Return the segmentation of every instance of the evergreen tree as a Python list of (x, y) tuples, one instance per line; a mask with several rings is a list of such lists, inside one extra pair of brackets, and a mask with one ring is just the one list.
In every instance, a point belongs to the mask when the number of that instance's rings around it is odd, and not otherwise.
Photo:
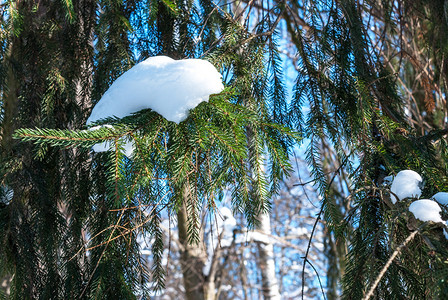
[[(406, 78), (397, 82), (390, 64), (401, 63), (400, 52), (405, 56), (407, 43), (417, 43), (416, 52), (424, 56), (423, 50), (442, 55), (443, 35), (437, 35), (446, 23), (444, 16), (440, 14), (442, 3), (405, 1), (365, 1), (315, 2), (311, 1), (302, 5), (290, 2), (292, 9), (285, 14), (288, 30), (297, 50), (299, 75), (297, 79), (293, 113), (299, 114), (304, 101), (310, 102), (310, 111), (305, 122), (305, 135), (311, 139), (308, 151), (308, 159), (324, 197), (320, 216), (325, 218), (334, 238), (340, 243), (347, 242), (349, 251), (345, 258), (346, 266), (342, 281), (342, 296), (346, 299), (358, 299), (373, 296), (367, 292), (374, 287), (374, 297), (381, 299), (410, 298), (443, 298), (446, 293), (445, 279), (446, 271), (446, 241), (440, 235), (440, 225), (416, 227), (412, 223), (412, 215), (407, 209), (411, 200), (394, 205), (389, 201), (388, 189), (383, 186), (383, 177), (403, 169), (410, 169), (420, 172), (427, 182), (423, 194), (428, 198), (437, 190), (444, 190), (446, 179), (446, 153), (444, 132), (434, 128), (421, 129), (412, 123), (406, 122), (404, 104), (398, 92), (397, 84), (401, 84), (401, 89), (418, 91), (406, 69), (397, 70)], [(338, 154), (334, 176), (326, 176), (326, 161), (320, 158), (321, 145), (328, 145)], [(422, 84), (425, 89), (423, 101), (410, 108), (414, 117), (421, 117), (417, 110), (427, 103), (434, 104), (431, 95), (438, 90), (433, 88), (427, 76), (423, 75)], [(339, 206), (334, 203), (335, 180), (338, 176), (342, 182), (344, 173), (350, 175), (350, 184), (337, 189), (343, 195), (347, 188), (351, 194)], [(422, 36), (433, 38), (438, 44), (423, 44)], [(411, 57), (412, 65), (418, 67), (419, 58)], [(407, 30), (410, 34), (406, 36), (402, 35), (403, 28), (412, 28)], [(412, 20), (414, 27), (409, 27), (405, 20)], [(433, 68), (432, 60), (428, 59), (428, 67)], [(386, 264), (390, 257), (395, 257), (390, 264)], [(439, 101), (445, 111), (444, 100)], [(377, 279), (381, 279), (378, 285), (373, 284)], [(435, 21), (428, 18), (436, 15)], [(379, 271), (386, 265), (383, 273)]]
[[(251, 226), (257, 225), (258, 216), (269, 209), (269, 198), (278, 191), (280, 179), (290, 171), (288, 152), (301, 133), (309, 139), (307, 159), (323, 198), (317, 220), (325, 219), (330, 262), (339, 262), (339, 268), (329, 270), (329, 297), (336, 297), (335, 277), (339, 275), (343, 298), (413, 299), (442, 298), (447, 295), (447, 252), (441, 224), (419, 223), (407, 209), (412, 199), (391, 203), (389, 188), (383, 184), (384, 177), (406, 168), (419, 172), (425, 179), (424, 198), (447, 189), (446, 100), (446, 4), (442, 1), (277, 1), (261, 3), (238, 1), (236, 11), (228, 4), (217, 4), (210, 1), (46, 1), (10, 1), (2, 4), (1, 39), (1, 190), (14, 190), (12, 199), (0, 202), (1, 274), (13, 276), (11, 298), (132, 298), (149, 293), (148, 282), (162, 289), (164, 272), (161, 262), (163, 239), (159, 224), (164, 211), (177, 216), (186, 260), (199, 270), (204, 263), (192, 253), (200, 249), (199, 214), (200, 209), (214, 210), (223, 189), (231, 188), (234, 209), (242, 212)], [(84, 124), (91, 108), (116, 78), (137, 62), (160, 53), (177, 59), (199, 57), (209, 60), (223, 73), (228, 89), (191, 111), (188, 119), (177, 125), (148, 110), (122, 119), (110, 118), (96, 123), (114, 126), (86, 132)], [(296, 52), (292, 56), (298, 74), (291, 103), (286, 102), (277, 39), (279, 26), (285, 26)], [(213, 290), (212, 285), (205, 291), (196, 284), (211, 279), (191, 273), (186, 264), (183, 269), (187, 298), (203, 299)], [(154, 266), (150, 270), (144, 269), (136, 240), (138, 234), (151, 235)], [(91, 145), (110, 140), (114, 145), (112, 152), (96, 154), (89, 153)], [(126, 141), (134, 142), (135, 153), (132, 159), (125, 158), (121, 149)], [(267, 175), (262, 169), (267, 159)]]
[(1, 184), (13, 190), (14, 196), (7, 206), (0, 208), (1, 236), (2, 243), (0, 258), (1, 274), (12, 275), (11, 289), (12, 297), (18, 299), (66, 297), (71, 298), (82, 289), (85, 274), (80, 260), (69, 260), (82, 245), (83, 224), (89, 211), (88, 189), (89, 163), (87, 154), (78, 151), (59, 149), (47, 149), (46, 154), (42, 159), (36, 159), (44, 148), (37, 149), (30, 144), (19, 144), (11, 139), (13, 131), (21, 127), (76, 128), (85, 122), (86, 109), (90, 104), (91, 69), (93, 62), (92, 36), (95, 23), (95, 3), (91, 1), (66, 2), (55, 4), (51, 1), (12, 1), (2, 3), (2, 51), (1, 55), (2, 63), (1, 89), (2, 93)]
[[(109, 1), (89, 2), (88, 19), (83, 19), (86, 8), (67, 2), (49, 7), (50, 0), (47, 8), (43, 2), (16, 6), (13, 2), (9, 7), (22, 26), (5, 41), (26, 52), (52, 46), (52, 51), (25, 56), (14, 50), (19, 66), (34, 68), (29, 74), (38, 78), (19, 82), (5, 81), (5, 92), (17, 87), (15, 102), (4, 92), (4, 148), (10, 147), (12, 130), (22, 127), (37, 127), (41, 129), (18, 129), (15, 136), (26, 141), (33, 140), (35, 145), (14, 142), (13, 147), (23, 152), (23, 159), (33, 165), (21, 165), (16, 170), (5, 169), (5, 183), (14, 190), (13, 204), (3, 208), (5, 228), (13, 228), (15, 235), (8, 229), (2, 231), (2, 239), (10, 241), (4, 248), (5, 272), (14, 275), (12, 298), (56, 297), (79, 298), (89, 297), (116, 298), (133, 298), (136, 294), (148, 295), (150, 283), (157, 289), (162, 288), (164, 272), (161, 262), (163, 239), (159, 224), (163, 210), (177, 215), (185, 250), (199, 242), (199, 209), (215, 210), (215, 202), (224, 188), (232, 189), (234, 209), (242, 211), (251, 227), (257, 223), (257, 216), (268, 209), (270, 196), (277, 191), (280, 179), (289, 171), (288, 149), (300, 137), (283, 122), (285, 99), (279, 95), (282, 91), (276, 46), (271, 36), (279, 20), (262, 15), (252, 34), (235, 19), (243, 16), (233, 16), (210, 2), (192, 3), (151, 2), (149, 10), (144, 1)], [(155, 112), (144, 111), (123, 119), (107, 119), (96, 124), (113, 124), (113, 129), (104, 128), (93, 131), (81, 130), (91, 103), (96, 101), (111, 82), (138, 60), (163, 53), (174, 58), (205, 56), (229, 75), (229, 90), (192, 110), (187, 120), (177, 125), (167, 121)], [(136, 238), (139, 233), (152, 236), (153, 266), (150, 272), (143, 267)], [(204, 290), (196, 288), (198, 279), (190, 277), (194, 272), (184, 269), (184, 280), (188, 298), (203, 299)], [(95, 143), (111, 140), (115, 146), (113, 151), (91, 157), (88, 151)], [(125, 158), (121, 149), (126, 140), (132, 141), (136, 147), (132, 159)], [(41, 185), (23, 182), (18, 174), (31, 171)], [(29, 212), (28, 220), (10, 214), (19, 202), (21, 211)], [(27, 34), (33, 36), (37, 31), (48, 39), (31, 39), (38, 44), (30, 46)], [(263, 168), (265, 158), (269, 158), (270, 182), (266, 180)], [(62, 57), (56, 65), (57, 53), (79, 64), (76, 70)], [(72, 43), (77, 43), (88, 55), (80, 55), (76, 48), (65, 51)], [(61, 29), (66, 27), (78, 29), (71, 36)], [(28, 73), (28, 69), (19, 73), (12, 69), (12, 78)], [(10, 109), (19, 99), (27, 106)], [(19, 246), (29, 250), (26, 256), (14, 249)], [(268, 84), (271, 75), (270, 68), (275, 69), (273, 85)], [(251, 150), (248, 149), (247, 131), (250, 127)], [(16, 128), (8, 128), (13, 119), (19, 121)], [(5, 161), (11, 165), (15, 156), (5, 156)], [(30, 20), (37, 16), (43, 20), (36, 25)], [(18, 239), (18, 235), (29, 238), (26, 243)], [(84, 95), (83, 102), (76, 102), (78, 95)], [(88, 24), (91, 31), (79, 31)], [(191, 261), (195, 258), (187, 253), (186, 260)], [(77, 119), (70, 114), (81, 112)], [(27, 111), (35, 112), (36, 120)], [(27, 84), (37, 85), (31, 90)], [(26, 224), (15, 225), (18, 220)], [(31, 62), (23, 61), (28, 56)], [(69, 116), (78, 122), (71, 122)], [(5, 64), (9, 63), (5, 54)]]

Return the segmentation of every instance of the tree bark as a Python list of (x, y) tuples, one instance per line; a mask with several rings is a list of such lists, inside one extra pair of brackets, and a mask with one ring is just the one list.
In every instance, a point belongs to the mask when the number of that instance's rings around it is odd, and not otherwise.
[(7, 90), (3, 97), (3, 105), (4, 113), (3, 120), (1, 128), (0, 137), (1, 145), (5, 155), (10, 154), (12, 142), (12, 135), (15, 129), (16, 122), (14, 120), (16, 114), (18, 102), (18, 95), (17, 97), (18, 85), (17, 80), (14, 71), (14, 52), (15, 54), (14, 46), (16, 38), (12, 38), (12, 40), (9, 45), (6, 59), (6, 64), (7, 74), (6, 76)]
[[(275, 267), (275, 263), (273, 245), (267, 238), (266, 241), (257, 241), (258, 246), (259, 258), (259, 267), (261, 272), (262, 280), (262, 286), (263, 298), (266, 300), (280, 300), (280, 295), (279, 288), (276, 276)], [(267, 236), (271, 235), (270, 216), (268, 213), (264, 213), (259, 216), (260, 222), (257, 229)]]
[[(206, 297), (206, 293), (204, 291), (204, 278), (203, 269), (206, 258), (206, 253), (201, 240), (198, 244), (193, 244), (188, 241), (188, 214), (186, 204), (186, 202), (190, 196), (187, 187), (184, 187), (182, 193), (182, 206), (179, 208), (177, 213), (179, 241), (181, 245), (181, 266), (185, 290), (185, 295), (187, 300), (198, 300), (211, 299)], [(210, 295), (210, 289), (207, 289), (207, 295)]]

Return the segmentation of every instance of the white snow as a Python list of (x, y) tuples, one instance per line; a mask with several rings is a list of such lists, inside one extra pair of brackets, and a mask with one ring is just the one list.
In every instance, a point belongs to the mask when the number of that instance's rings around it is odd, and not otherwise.
[(271, 241), (270, 237), (267, 235), (261, 232), (255, 231), (247, 231), (245, 235), (240, 235), (236, 238), (235, 243), (239, 244), (243, 244), (253, 242), (258, 242), (264, 244), (268, 244), (272, 242), (276, 243), (275, 242), (275, 240)]
[[(115, 147), (114, 142), (114, 141), (110, 140), (112, 141), (106, 141), (101, 143), (95, 144), (92, 148), (93, 151), (98, 153), (99, 152), (103, 152), (108, 151), (112, 148)], [(122, 144), (123, 150), (123, 154), (127, 156), (129, 159), (132, 156), (134, 149), (133, 143), (122, 138), (121, 137), (120, 142)], [(105, 124), (107, 125), (95, 126), (89, 129), (89, 131), (92, 131), (100, 129), (105, 127), (110, 129), (114, 129), (113, 125)]]
[(409, 207), (409, 211), (413, 213), (416, 219), (418, 219), (424, 222), (428, 221), (439, 222), (444, 222), (441, 218), (440, 214), (441, 210), (441, 209), (437, 202), (427, 199), (420, 199), (422, 200), (417, 200), (411, 203)]
[[(230, 233), (233, 237), (233, 231), (236, 226), (236, 220), (233, 215), (233, 214), (230, 209), (226, 207), (223, 207), (219, 210), (222, 218), (218, 217), (218, 227), (222, 228), (222, 232), (227, 233), (225, 234)], [(221, 246), (223, 241), (221, 239)]]
[(115, 116), (121, 118), (128, 116), (143, 109), (152, 109), (170, 121), (178, 123), (186, 119), (189, 110), (194, 108), (203, 101), (208, 101), (210, 95), (221, 92), (224, 88), (221, 79), (221, 75), (212, 64), (204, 60), (196, 59), (174, 60), (165, 56), (156, 56), (149, 58), (133, 67), (122, 75), (113, 83), (93, 109), (91, 114), (87, 121), (87, 125), (103, 118)]
[(439, 192), (437, 193), (430, 198), (438, 202), (439, 204), (444, 205), (448, 205), (448, 193), (446, 192)]
[[(397, 195), (398, 199), (402, 200), (409, 197), (416, 198), (420, 197), (421, 193), (421, 187), (422, 179), (420, 175), (414, 171), (410, 170), (402, 170), (397, 174), (393, 180), (391, 187), (391, 192)], [(395, 196), (391, 194), (391, 201), (395, 204), (397, 200)]]
[(292, 235), (296, 235), (298, 237), (302, 236), (306, 236), (308, 233), (308, 229), (305, 227), (293, 227), (291, 228), (290, 229), (290, 234)]
[(394, 178), (394, 176), (392, 175), (390, 175), (383, 178), (383, 184), (388, 185), (389, 185), (393, 182)]

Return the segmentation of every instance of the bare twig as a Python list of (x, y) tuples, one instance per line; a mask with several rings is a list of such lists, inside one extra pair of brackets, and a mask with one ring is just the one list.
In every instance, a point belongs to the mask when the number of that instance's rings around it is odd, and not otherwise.
[[(305, 279), (305, 274), (306, 262), (308, 261), (308, 257), (313, 237), (316, 228), (318, 223), (321, 218), (323, 211), (323, 209), (324, 205), (322, 205), (312, 229), (310, 237), (308, 243), (307, 249), (305, 254), (304, 259), (302, 270), (302, 287), (301, 291), (302, 297), (301, 295), (302, 300), (304, 299)], [(335, 179), (340, 170), (342, 169), (345, 164), (348, 160), (348, 155), (344, 161), (335, 172), (331, 180), (328, 185), (328, 187), (330, 187)]]
[(409, 235), (401, 245), (397, 247), (397, 248), (389, 259), (386, 264), (380, 272), (375, 281), (371, 287), (369, 291), (363, 299), (364, 300), (368, 300), (373, 294), (377, 286), (383, 277), (395, 258), (407, 244), (411, 241), (412, 241), (415, 236), (415, 235), (420, 231), (416, 230)]
[(315, 272), (317, 276), (318, 280), (321, 290), (322, 295), (324, 299), (325, 300), (326, 300), (325, 294), (323, 288), (323, 287), (319, 274), (313, 264), (308, 260), (305, 261), (312, 267), (312, 268)]

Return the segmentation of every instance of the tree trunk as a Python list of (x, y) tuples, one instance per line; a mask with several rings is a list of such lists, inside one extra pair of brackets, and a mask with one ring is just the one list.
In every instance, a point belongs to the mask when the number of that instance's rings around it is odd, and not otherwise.
[[(280, 300), (279, 288), (276, 276), (275, 269), (275, 265), (273, 245), (267, 238), (266, 241), (257, 241), (258, 250), (259, 254), (259, 267), (261, 272), (262, 280), (262, 286), (263, 298), (266, 300)], [(257, 229), (267, 236), (271, 235), (270, 216), (267, 212), (259, 216), (260, 223)]]
[[(204, 278), (203, 269), (206, 258), (206, 253), (201, 240), (196, 244), (189, 243), (188, 238), (188, 214), (186, 204), (186, 202), (190, 196), (187, 187), (184, 187), (182, 193), (182, 205), (178, 210), (177, 214), (178, 222), (179, 241), (182, 246), (181, 249), (181, 265), (185, 290), (186, 300), (200, 300), (207, 299), (204, 290)], [(207, 295), (210, 295), (210, 289), (207, 289)]]
[(1, 146), (3, 150), (3, 155), (7, 155), (10, 154), (12, 142), (12, 135), (15, 129), (16, 123), (14, 120), (17, 111), (18, 99), (17, 95), (18, 85), (14, 69), (15, 58), (14, 57), (15, 51), (14, 49), (16, 38), (12, 38), (10, 45), (8, 46), (8, 50), (6, 59), (6, 67), (7, 71), (6, 80), (7, 86), (8, 88), (6, 92), (3, 96), (3, 108), (4, 112), (0, 135)]
[(204, 284), (204, 288), (205, 298), (207, 300), (215, 300), (217, 295), (216, 290), (215, 281), (213, 280), (209, 281), (206, 281), (206, 284)]

